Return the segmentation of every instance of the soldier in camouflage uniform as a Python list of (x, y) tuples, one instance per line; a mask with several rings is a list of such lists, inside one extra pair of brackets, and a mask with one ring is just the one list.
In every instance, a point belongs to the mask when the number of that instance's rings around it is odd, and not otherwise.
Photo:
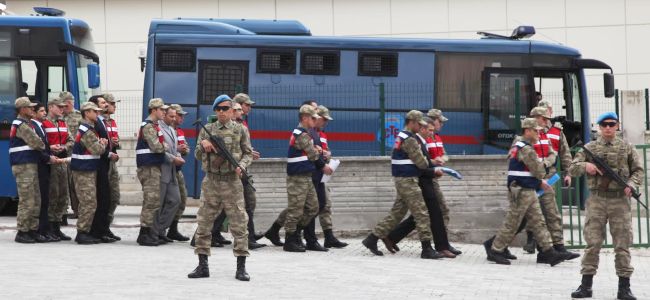
[[(116, 110), (116, 103), (121, 102), (118, 98), (117, 100), (114, 95), (110, 93), (103, 94), (103, 98), (107, 101), (107, 108), (103, 115), (106, 126), (112, 145), (111, 150), (115, 155), (111, 156), (109, 163), (109, 172), (108, 174), (110, 194), (110, 199), (108, 215), (108, 219), (109, 225), (113, 223), (114, 219), (114, 215), (118, 205), (120, 204), (120, 177), (117, 166), (117, 162), (119, 158), (117, 151), (120, 147), (119, 131), (115, 120), (112, 116)], [(107, 232), (107, 236), (118, 241), (122, 238), (117, 236), (111, 231), (109, 226)]]
[(142, 186), (143, 192), (143, 203), (140, 218), (140, 231), (137, 240), (138, 244), (144, 246), (158, 246), (160, 243), (159, 237), (153, 229), (154, 221), (160, 207), (161, 166), (165, 160), (165, 151), (167, 147), (164, 142), (163, 134), (158, 125), (158, 121), (162, 119), (168, 106), (164, 104), (163, 100), (159, 98), (154, 98), (149, 101), (148, 107), (149, 109), (149, 115), (141, 125), (136, 146), (136, 154), (137, 176)]
[(90, 244), (99, 243), (101, 240), (90, 234), (97, 205), (97, 171), (99, 167), (100, 160), (100, 156), (105, 153), (108, 142), (106, 139), (101, 139), (95, 130), (94, 125), (97, 120), (98, 116), (103, 110), (91, 102), (86, 102), (81, 108), (83, 119), (79, 126), (72, 152), (72, 158), (70, 167), (72, 171), (72, 176), (79, 199), (76, 242), (80, 244)]
[[(80, 123), (82, 118), (80, 112), (74, 108), (75, 97), (71, 93), (66, 91), (62, 91), (59, 95), (59, 99), (67, 105), (63, 112), (64, 120), (67, 126), (68, 130), (70, 134), (73, 138), (75, 137)], [(72, 179), (71, 172), (68, 165), (68, 181), (70, 204), (72, 210), (75, 216), (77, 216), (77, 212), (78, 202), (77, 194), (74, 189), (74, 183)]]
[(48, 155), (45, 150), (46, 145), (43, 141), (37, 134), (30, 120), (34, 114), (33, 107), (37, 105), (36, 103), (31, 103), (28, 97), (21, 97), (15, 100), (15, 106), (17, 114), (17, 119), (13, 121), (10, 133), (10, 140), (9, 157), (13, 175), (16, 179), (19, 200), (17, 214), (17, 227), (18, 231), (14, 240), (19, 243), (26, 243), (45, 242), (48, 240), (38, 233), (41, 196), (39, 187), (38, 174), (38, 164), (47, 162), (54, 163), (60, 162), (56, 157)]
[(249, 256), (247, 225), (248, 221), (243, 196), (243, 187), (241, 181), (241, 172), (249, 166), (252, 160), (252, 151), (248, 134), (241, 124), (231, 120), (232, 114), (232, 100), (226, 95), (221, 95), (213, 102), (213, 109), (217, 117), (217, 121), (206, 126), (210, 134), (222, 138), (227, 149), (238, 162), (240, 166), (235, 168), (222, 157), (219, 150), (210, 142), (209, 135), (205, 130), (201, 130), (197, 140), (198, 144), (195, 150), (195, 156), (197, 160), (202, 162), (202, 168), (206, 174), (203, 180), (201, 190), (201, 203), (197, 216), (198, 227), (195, 235), (196, 245), (195, 253), (199, 258), (199, 265), (187, 276), (191, 278), (209, 277), (208, 258), (210, 254), (213, 222), (223, 207), (230, 221), (230, 231), (234, 238), (233, 252), (237, 259), (237, 269), (235, 279), (248, 282), (250, 278), (245, 268), (246, 257)]
[(406, 129), (399, 133), (393, 148), (391, 163), (391, 173), (394, 178), (397, 197), (389, 215), (376, 225), (371, 234), (362, 241), (363, 245), (374, 254), (380, 256), (384, 254), (377, 247), (377, 241), (386, 237), (403, 218), (408, 210), (415, 218), (417, 229), (422, 246), (421, 259), (436, 259), (441, 257), (431, 246), (432, 236), (428, 211), (422, 195), (422, 191), (418, 183), (418, 178), (422, 171), (431, 168), (416, 135), (419, 131), (421, 126), (428, 126), (421, 111), (412, 110), (406, 114)]
[(606, 226), (609, 221), (610, 231), (614, 243), (616, 273), (619, 278), (617, 299), (636, 299), (630, 289), (630, 278), (634, 270), (630, 262), (631, 258), (629, 248), (633, 241), (631, 217), (631, 207), (630, 198), (632, 189), (640, 186), (644, 171), (639, 156), (634, 147), (616, 135), (619, 126), (618, 117), (614, 112), (608, 112), (601, 115), (597, 120), (600, 132), (598, 139), (584, 146), (604, 161), (627, 182), (628, 186), (621, 186), (610, 178), (603, 176), (603, 170), (598, 169), (592, 162), (592, 157), (581, 151), (577, 153), (569, 169), (569, 173), (575, 177), (587, 174), (587, 185), (590, 191), (590, 196), (586, 204), (586, 217), (583, 234), (587, 245), (582, 261), (582, 281), (580, 287), (570, 295), (574, 298), (588, 298), (592, 296), (592, 280), (597, 271), (599, 260), (599, 253), (606, 234)]
[[(544, 262), (553, 266), (567, 259), (569, 254), (556, 252), (552, 246), (552, 242), (544, 219), (536, 193), (537, 188), (542, 188), (546, 191), (552, 191), (552, 187), (542, 179), (548, 174), (544, 160), (540, 160), (532, 145), (537, 144), (539, 137), (539, 130), (543, 129), (534, 118), (526, 118), (521, 125), (523, 132), (522, 140), (517, 142), (509, 160), (508, 177), (507, 181), (508, 187), (508, 197), (510, 205), (503, 224), (497, 235), (484, 242), (485, 249), (488, 261), (493, 261), (499, 264), (510, 265), (509, 255), (505, 250), (514, 238), (523, 218), (526, 217), (542, 250), (538, 255), (538, 263)], [(551, 153), (546, 159), (553, 162), (556, 157), (556, 153), (550, 149)]]

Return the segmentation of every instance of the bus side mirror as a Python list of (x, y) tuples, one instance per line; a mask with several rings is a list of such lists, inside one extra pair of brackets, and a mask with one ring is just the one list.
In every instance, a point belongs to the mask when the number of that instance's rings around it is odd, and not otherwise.
[(605, 97), (610, 98), (614, 96), (615, 92), (614, 75), (610, 73), (605, 73), (603, 74), (604, 84), (604, 93)]
[(88, 77), (88, 87), (92, 89), (99, 88), (100, 84), (100, 68), (98, 64), (92, 63), (87, 65)]

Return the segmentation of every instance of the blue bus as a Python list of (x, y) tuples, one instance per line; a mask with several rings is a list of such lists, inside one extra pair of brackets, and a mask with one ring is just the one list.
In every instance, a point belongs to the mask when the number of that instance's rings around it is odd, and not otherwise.
[(33, 101), (46, 104), (48, 100), (57, 97), (61, 91), (69, 91), (75, 96), (77, 109), (80, 99), (88, 99), (99, 86), (99, 60), (94, 48), (91, 31), (87, 23), (81, 20), (62, 17), (65, 12), (51, 8), (35, 8), (36, 16), (20, 16), (0, 15), (0, 152), (5, 158), (0, 160), (0, 176), (2, 183), (0, 190), (0, 206), (4, 206), (8, 199), (18, 196), (8, 157), (9, 135), (12, 120), (15, 118), (14, 99), (26, 95)]
[[(576, 49), (560, 45), (525, 39), (534, 34), (534, 27), (520, 26), (508, 37), (483, 32), (483, 38), (470, 40), (343, 37), (312, 36), (308, 28), (295, 20), (187, 19), (170, 20), (154, 19), (150, 25), (145, 67), (144, 108), (150, 98), (159, 97), (170, 103), (180, 103), (189, 113), (185, 126), (191, 146), (195, 145), (196, 130), (188, 124), (198, 118), (204, 120), (212, 114), (211, 103), (218, 94), (248, 93), (256, 103), (249, 120), (253, 145), (266, 157), (282, 157), (286, 155), (289, 132), (297, 122), (296, 109), (303, 101), (313, 99), (331, 109), (335, 119), (327, 128), (331, 146), (339, 156), (380, 155), (390, 150), (392, 139), (403, 124), (403, 114), (410, 109), (428, 110), (433, 107), (442, 109), (448, 118), (443, 134), (448, 154), (494, 154), (505, 153), (512, 140), (520, 118), (536, 105), (536, 93), (554, 85), (561, 94), (561, 102), (556, 105), (556, 114), (561, 114), (573, 141), (589, 139), (590, 123), (584, 69), (604, 69), (605, 96), (610, 97), (614, 94), (612, 69), (606, 64), (597, 60), (583, 58)], [(198, 196), (201, 174), (200, 165), (191, 157), (184, 167), (190, 196)]]

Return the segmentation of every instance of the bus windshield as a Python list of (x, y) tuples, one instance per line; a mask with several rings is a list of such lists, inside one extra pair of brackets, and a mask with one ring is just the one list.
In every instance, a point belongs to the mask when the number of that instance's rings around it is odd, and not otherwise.
[[(92, 96), (94, 91), (88, 87), (88, 77), (87, 68), (88, 64), (93, 63), (92, 59), (80, 54), (76, 53), (74, 54), (76, 62), (77, 82), (79, 90), (79, 100), (80, 105), (84, 102), (91, 96)], [(90, 28), (83, 26), (72, 26), (71, 29), (73, 44), (86, 50), (94, 52), (94, 46)]]

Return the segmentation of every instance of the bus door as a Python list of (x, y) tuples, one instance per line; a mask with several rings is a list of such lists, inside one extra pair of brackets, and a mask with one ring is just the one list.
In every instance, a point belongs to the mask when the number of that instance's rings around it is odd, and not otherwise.
[[(241, 92), (248, 93), (249, 61), (233, 60), (199, 60), (198, 89), (198, 96), (197, 103), (198, 111), (195, 119), (186, 118), (188, 122), (193, 123), (197, 118), (202, 120), (203, 124), (215, 120), (215, 114), (211, 107), (215, 98), (220, 95), (225, 94), (231, 97)], [(188, 189), (188, 193), (197, 199), (200, 194), (200, 186), (204, 174), (201, 168), (200, 162), (195, 162), (195, 176), (193, 182), (186, 182)]]
[(536, 100), (548, 100), (552, 105), (552, 111), (553, 123), (558, 122), (563, 125), (563, 131), (567, 139), (569, 146), (572, 146), (582, 139), (581, 135), (582, 131), (582, 111), (578, 76), (576, 72), (564, 70), (553, 70), (535, 69), (533, 72), (536, 94)]
[[(526, 117), (533, 106), (531, 95), (533, 90), (532, 83), (532, 77), (529, 71), (522, 69), (500, 68), (485, 68), (482, 74), (482, 86), (481, 93), (484, 131), (483, 145), (482, 154), (505, 154), (511, 145), (515, 135), (517, 134), (518, 123)], [(518, 88), (518, 106), (515, 100)], [(515, 116), (518, 110), (520, 116)]]

